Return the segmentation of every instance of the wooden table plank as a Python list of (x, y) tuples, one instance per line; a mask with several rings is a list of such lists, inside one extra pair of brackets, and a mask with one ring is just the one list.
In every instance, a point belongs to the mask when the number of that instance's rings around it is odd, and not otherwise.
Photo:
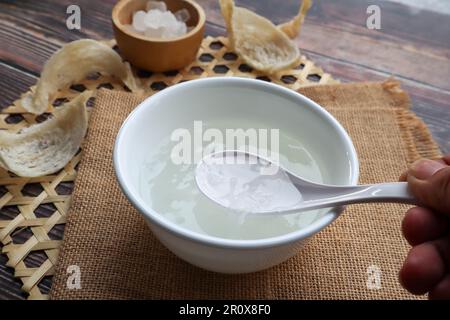
[[(364, 25), (366, 0), (345, 0), (343, 4), (328, 0), (322, 0), (314, 6), (305, 26), (305, 31), (300, 39), (300, 45), (307, 54), (329, 57), (321, 65), (329, 72), (328, 67), (332, 68), (339, 77), (347, 81), (360, 81), (362, 77), (352, 77), (356, 75), (375, 73), (390, 75), (394, 74), (403, 81), (412, 80), (418, 83), (409, 87), (411, 96), (416, 96), (414, 89), (426, 84), (430, 89), (426, 97), (434, 94), (433, 88), (445, 87), (450, 85), (449, 37), (445, 37), (450, 31), (449, 18), (438, 13), (426, 12), (414, 16), (400, 4), (379, 2), (383, 5), (382, 25), (387, 30), (375, 31), (367, 30)], [(6, 44), (0, 52), (0, 60), (13, 66), (18, 66), (34, 75), (39, 73), (45, 60), (63, 43), (84, 36), (91, 36), (95, 38), (107, 38), (112, 37), (109, 18), (109, 14), (113, 1), (108, 1), (101, 7), (90, 1), (79, 1), (82, 12), (82, 32), (67, 31), (64, 22), (65, 16), (65, 7), (72, 1), (64, 0), (55, 5), (48, 0), (37, 3), (27, 1), (19, 6), (17, 2), (9, 1), (10, 9), (0, 12), (0, 42)], [(448, 145), (449, 128), (440, 126), (444, 119), (439, 109), (445, 109), (445, 105), (428, 108), (429, 104), (414, 99), (414, 105), (421, 106), (421, 114), (430, 126), (443, 151), (450, 152)], [(266, 1), (260, 1), (256, 6), (253, 2), (246, 0), (237, 2), (252, 7), (262, 14), (270, 15), (273, 20), (281, 22), (290, 18), (297, 9), (299, 1), (295, 0), (282, 1), (278, 6), (268, 6)], [(223, 23), (216, 1), (198, 0), (206, 9), (209, 21), (208, 32), (215, 34), (224, 34)], [(350, 64), (355, 72), (350, 76), (336, 70), (336, 66)], [(334, 39), (341, 39), (342, 44), (323, 46), (330, 42), (326, 32), (332, 32)], [(426, 64), (417, 65), (416, 61), (424, 61), (423, 54), (431, 57), (429, 62), (434, 73), (430, 73)], [(19, 20), (25, 15), (31, 15), (33, 6), (37, 6), (35, 15), (23, 21)], [(430, 47), (418, 57), (419, 48), (426, 42)], [(408, 48), (415, 48), (404, 53), (397, 43), (401, 43)], [(437, 24), (440, 31), (430, 37), (427, 30), (435, 30)], [(364, 48), (354, 52), (350, 48), (355, 43)], [(368, 50), (382, 53), (374, 56)], [(328, 41), (316, 41), (321, 38), (325, 37)], [(11, 96), (13, 91), (9, 90), (7, 95)], [(391, 61), (390, 56), (398, 57)], [(362, 56), (364, 61), (357, 61)], [(382, 50), (377, 47), (380, 42)], [(405, 23), (410, 19), (413, 23)], [(401, 23), (395, 22), (399, 18)], [(20, 22), (13, 23), (14, 19)], [(364, 80), (375, 79), (371, 77)], [(434, 75), (439, 70), (440, 74)]]
[[(301, 37), (296, 41), (300, 47), (311, 52), (327, 54), (331, 57), (352, 63), (366, 68), (373, 69), (396, 75), (440, 88), (450, 90), (450, 17), (438, 13), (426, 12), (422, 15), (414, 15), (400, 4), (366, 0), (348, 0), (342, 1), (322, 0), (317, 2), (307, 17)], [(280, 2), (275, 6), (266, 1), (257, 4), (253, 1), (245, 0), (237, 3), (250, 7), (280, 23), (291, 18), (298, 8), (298, 0), (292, 0)], [(381, 5), (381, 30), (369, 30), (366, 26), (366, 8), (371, 4), (377, 4)], [(206, 0), (198, 0), (206, 8), (207, 14), (215, 22), (222, 26), (224, 25), (217, 2)]]
[[(422, 118), (429, 128), (432, 133), (434, 138), (444, 153), (450, 153), (450, 91), (439, 89), (412, 81), (404, 78), (397, 77), (401, 79), (402, 86), (410, 95), (412, 102), (412, 109), (418, 116)], [(382, 81), (391, 75), (390, 74), (370, 69), (364, 68), (348, 63), (310, 52), (306, 52), (307, 56), (321, 66), (326, 66), (325, 70), (341, 81), (346, 82), (378, 81)]]
[(9, 65), (3, 62), (0, 62), (0, 102), (0, 106), (4, 107), (8, 106), (19, 97), (22, 92), (26, 92), (30, 86), (36, 83), (37, 77), (31, 74)]
[[(327, 71), (343, 81), (359, 81), (382, 80), (393, 74), (402, 81), (404, 88), (410, 93), (413, 103), (413, 109), (428, 125), (443, 151), (450, 153), (450, 16), (430, 11), (417, 11), (403, 5), (379, 0), (319, 0), (314, 6), (307, 18), (303, 33), (298, 42), (304, 53)], [(112, 37), (110, 14), (115, 0), (92, 1), (88, 0), (41, 0), (0, 0), (0, 107), (7, 106), (35, 82), (46, 60), (64, 43), (81, 38), (108, 39)], [(268, 17), (276, 23), (281, 23), (291, 18), (298, 10), (299, 0), (285, 0), (276, 2), (269, 0), (237, 0), (236, 2)], [(22, 299), (26, 297), (20, 290), (21, 284), (13, 278), (13, 269), (5, 267), (6, 255), (0, 255), (0, 299)], [(209, 35), (220, 35), (225, 33), (224, 24), (216, 0), (196, 0), (206, 9), (208, 21), (206, 30)], [(76, 4), (82, 8), (81, 31), (69, 31), (65, 24), (67, 5)], [(365, 25), (368, 4), (380, 5), (382, 12), (382, 30), (368, 30)], [(27, 261), (30, 266), (39, 266), (45, 257), (38, 254)], [(0, 212), (0, 219), (13, 216), (18, 213), (8, 209)], [(24, 232), (15, 235), (15, 241), (25, 241), (28, 235)], [(43, 290), (48, 290), (50, 282), (47, 278), (42, 285)], [(55, 236), (61, 236), (63, 229), (53, 230)], [(40, 210), (53, 210), (44, 206)]]
[(21, 290), (21, 283), (13, 277), (14, 271), (13, 269), (6, 266), (7, 258), (5, 254), (0, 254), (0, 300), (18, 299), (23, 300), (21, 299), (26, 299), (27, 295)]

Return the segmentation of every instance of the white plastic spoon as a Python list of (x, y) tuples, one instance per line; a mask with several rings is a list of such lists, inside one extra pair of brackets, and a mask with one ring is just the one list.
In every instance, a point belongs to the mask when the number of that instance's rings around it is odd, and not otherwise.
[(237, 211), (255, 214), (291, 214), (316, 209), (340, 206), (359, 203), (374, 203), (385, 202), (394, 203), (417, 204), (417, 201), (408, 189), (407, 183), (400, 182), (396, 183), (386, 183), (370, 185), (340, 186), (318, 184), (306, 180), (260, 156), (242, 151), (229, 150), (206, 155), (196, 168), (196, 181), (199, 188), (207, 197), (224, 207)]

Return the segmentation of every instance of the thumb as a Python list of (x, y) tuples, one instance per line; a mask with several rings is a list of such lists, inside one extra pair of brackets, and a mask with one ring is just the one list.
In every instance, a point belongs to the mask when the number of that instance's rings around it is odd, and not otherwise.
[(419, 160), (413, 164), (409, 171), (407, 180), (411, 191), (421, 204), (434, 210), (450, 216), (450, 166), (441, 161), (425, 160)]

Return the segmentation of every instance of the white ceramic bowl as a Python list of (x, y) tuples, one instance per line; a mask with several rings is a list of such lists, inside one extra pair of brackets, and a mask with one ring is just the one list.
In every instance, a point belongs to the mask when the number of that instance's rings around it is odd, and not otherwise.
[(352, 185), (357, 183), (359, 171), (357, 156), (351, 140), (343, 128), (327, 111), (311, 100), (289, 89), (263, 81), (240, 78), (223, 77), (203, 79), (186, 82), (169, 88), (145, 100), (129, 115), (118, 134), (114, 150), (114, 165), (118, 181), (124, 193), (130, 201), (145, 218), (154, 234), (166, 247), (179, 257), (192, 264), (211, 271), (226, 273), (245, 273), (258, 271), (279, 264), (297, 253), (306, 240), (333, 222), (344, 208), (333, 208), (306, 227), (291, 233), (271, 238), (252, 240), (229, 240), (197, 233), (174, 224), (153, 210), (140, 196), (138, 190), (139, 168), (146, 154), (147, 149), (185, 124), (198, 120), (220, 117), (252, 117), (263, 122), (268, 122), (275, 128), (297, 132), (309, 146), (322, 170), (327, 171), (328, 180), (324, 182), (332, 184)]

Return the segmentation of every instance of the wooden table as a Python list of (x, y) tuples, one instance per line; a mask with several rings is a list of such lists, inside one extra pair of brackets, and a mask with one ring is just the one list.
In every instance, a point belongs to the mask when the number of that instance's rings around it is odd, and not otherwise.
[[(413, 8), (395, 3), (377, 0), (321, 0), (316, 2), (309, 14), (298, 44), (306, 55), (326, 71), (344, 82), (382, 80), (392, 75), (399, 79), (412, 98), (413, 110), (426, 122), (443, 152), (450, 152), (450, 16), (432, 11), (419, 11)], [(35, 83), (45, 61), (64, 43), (81, 38), (108, 39), (113, 37), (110, 19), (111, 9), (116, 0), (40, 0), (0, 0), (0, 106), (6, 107), (31, 85)], [(238, 3), (268, 17), (278, 24), (292, 17), (298, 10), (299, 0), (276, 1), (272, 0), (237, 0)], [(13, 278), (13, 270), (5, 266), (7, 257), (0, 254), (0, 299), (23, 299), (27, 296), (21, 292), (20, 283)], [(207, 15), (207, 34), (215, 36), (225, 34), (224, 24), (216, 0), (196, 0), (205, 8)], [(66, 27), (66, 8), (73, 3), (81, 7), (81, 30), (70, 31)], [(381, 7), (381, 30), (370, 30), (366, 27), (367, 9), (372, 3)], [(38, 266), (42, 261), (38, 255), (26, 263)], [(41, 285), (41, 289), (48, 290), (52, 281), (46, 278)], [(13, 213), (1, 210), (0, 218)], [(26, 231), (18, 240), (27, 238)], [(55, 232), (62, 235), (62, 229)], [(71, 186), (66, 187), (70, 193)]]

